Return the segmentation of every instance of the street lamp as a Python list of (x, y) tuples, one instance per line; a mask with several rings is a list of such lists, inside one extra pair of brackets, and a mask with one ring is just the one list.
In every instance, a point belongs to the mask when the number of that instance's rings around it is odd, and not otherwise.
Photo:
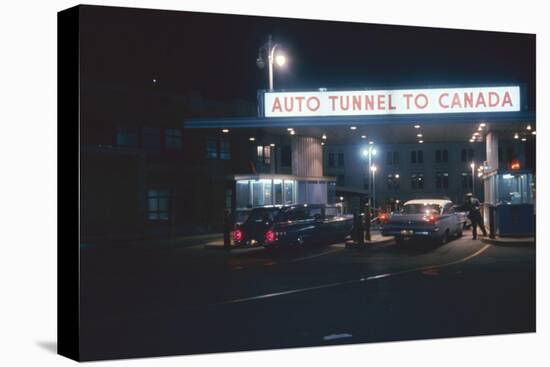
[(273, 65), (274, 61), (279, 67), (283, 67), (286, 62), (286, 58), (283, 54), (279, 54), (275, 55), (275, 52), (279, 44), (273, 43), (271, 34), (269, 35), (267, 43), (260, 47), (258, 51), (258, 57), (256, 61), (257, 65), (259, 69), (263, 69), (265, 66), (265, 62), (262, 56), (262, 50), (267, 56), (268, 65), (269, 85), (269, 90), (272, 91), (273, 89)]
[(470, 165), (472, 172), (472, 195), (475, 196), (475, 187), (474, 174), (475, 164), (473, 161)]

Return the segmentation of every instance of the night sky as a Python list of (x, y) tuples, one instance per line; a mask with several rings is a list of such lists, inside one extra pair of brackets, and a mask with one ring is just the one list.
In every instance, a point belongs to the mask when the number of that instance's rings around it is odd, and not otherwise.
[(158, 80), (157, 87), (169, 93), (182, 94), (198, 91), (207, 98), (222, 100), (243, 99), (255, 103), (257, 90), (267, 88), (267, 69), (259, 70), (256, 65), (259, 46), (266, 42), (269, 33), (283, 48), (288, 59), (284, 69), (275, 69), (275, 89), (362, 88), (421, 87), (425, 86), (506, 83), (525, 83), (529, 92), (530, 109), (534, 109), (535, 77), (535, 36), (522, 34), (449, 30), (428, 28), (389, 26), (351, 23), (166, 11), (103, 7), (83, 7), (81, 15), (82, 80), (133, 87), (150, 86), (154, 78)]

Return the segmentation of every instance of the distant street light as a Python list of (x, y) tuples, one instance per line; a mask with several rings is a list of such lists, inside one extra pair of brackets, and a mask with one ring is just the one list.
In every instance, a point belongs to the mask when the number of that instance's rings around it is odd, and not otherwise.
[(372, 190), (372, 198), (373, 206), (376, 207), (375, 194), (375, 176), (377, 169), (378, 168), (374, 165), (370, 167), (370, 169), (372, 172), (373, 177), (372, 179), (373, 183)]
[(268, 65), (269, 85), (269, 90), (272, 91), (273, 89), (273, 66), (274, 62), (280, 67), (284, 66), (286, 62), (286, 58), (284, 55), (280, 54), (275, 55), (275, 51), (280, 45), (276, 43), (273, 43), (271, 34), (269, 35), (267, 43), (260, 47), (258, 51), (258, 57), (256, 61), (257, 65), (259, 69), (263, 69), (265, 66), (265, 62), (262, 56), (262, 50), (267, 56)]

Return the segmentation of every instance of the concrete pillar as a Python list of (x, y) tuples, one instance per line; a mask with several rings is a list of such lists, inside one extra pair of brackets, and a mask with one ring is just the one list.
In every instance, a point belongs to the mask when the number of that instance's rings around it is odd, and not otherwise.
[(323, 177), (323, 158), (321, 140), (317, 138), (304, 136), (293, 136), (291, 145), (292, 149), (292, 174), (296, 176), (307, 177)]
[(498, 153), (499, 149), (499, 138), (497, 133), (491, 131), (487, 134), (486, 139), (486, 156), (487, 164), (489, 167), (489, 171), (491, 171), (499, 169), (499, 157)]

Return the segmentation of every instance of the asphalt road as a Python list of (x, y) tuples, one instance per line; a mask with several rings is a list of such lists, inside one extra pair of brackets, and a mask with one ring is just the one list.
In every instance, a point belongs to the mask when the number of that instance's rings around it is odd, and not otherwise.
[(229, 254), (199, 245), (191, 247), (165, 246), (141, 248), (88, 248), (81, 253), (81, 354), (85, 360), (311, 346), (524, 332), (535, 332), (535, 249), (527, 247), (498, 247), (483, 244), (466, 236), (441, 246), (417, 243), (375, 245), (362, 250), (348, 249), (342, 244), (309, 247), (274, 253), (261, 249), (238, 250)]

